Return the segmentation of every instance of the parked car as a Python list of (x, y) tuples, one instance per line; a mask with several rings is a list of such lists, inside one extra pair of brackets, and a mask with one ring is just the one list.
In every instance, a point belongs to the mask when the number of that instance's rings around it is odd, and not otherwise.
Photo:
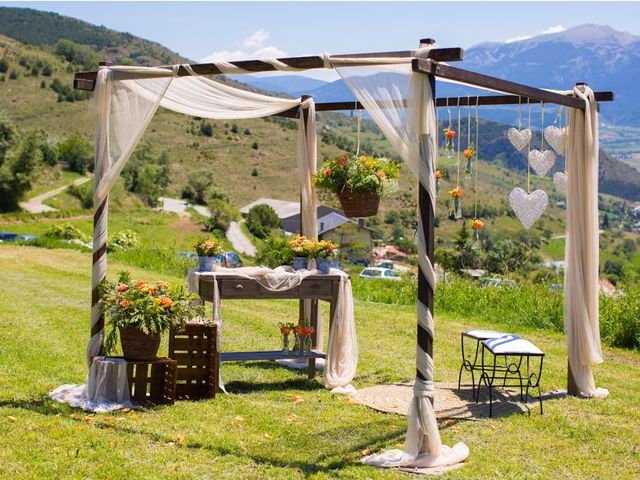
[(376, 263), (376, 267), (378, 267), (388, 269), (394, 269), (394, 265), (393, 261), (389, 260), (381, 260)]
[(18, 239), (18, 234), (10, 232), (0, 232), (0, 242), (12, 242)]
[(482, 288), (490, 287), (499, 288), (507, 287), (510, 288), (517, 288), (518, 284), (515, 281), (498, 277), (486, 277), (479, 280), (479, 287)]
[(392, 270), (387, 268), (375, 267), (368, 267), (361, 271), (359, 275), (360, 278), (382, 279), (398, 281), (402, 278)]
[(240, 258), (236, 252), (224, 252), (216, 256), (216, 262), (223, 267), (230, 268), (235, 268), (242, 267), (242, 262)]

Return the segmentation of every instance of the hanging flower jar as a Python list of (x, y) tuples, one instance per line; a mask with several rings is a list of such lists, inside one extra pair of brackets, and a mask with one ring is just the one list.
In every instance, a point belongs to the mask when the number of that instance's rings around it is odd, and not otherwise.
[(328, 190), (336, 193), (346, 216), (359, 218), (372, 216), (377, 214), (380, 199), (396, 191), (398, 187), (397, 179), (400, 172), (400, 166), (397, 162), (383, 158), (378, 158), (367, 156), (342, 155), (334, 159), (326, 160), (313, 181), (314, 186)]
[(292, 330), (293, 332), (295, 325), (291, 323), (280, 323), (280, 332), (282, 335), (282, 353), (287, 355), (290, 351), (290, 346), (289, 337)]
[(440, 170), (436, 170), (435, 173), (435, 182), (436, 194), (438, 194), (440, 190), (440, 187), (442, 182), (442, 178), (443, 176)]
[(472, 173), (472, 160), (476, 152), (473, 143), (471, 143), (463, 152), (463, 156), (464, 156), (466, 160), (465, 169), (465, 174), (469, 177), (471, 177)]
[(461, 198), (464, 194), (464, 190), (460, 186), (456, 186), (456, 187), (448, 192), (448, 193), (452, 200), (451, 203), (451, 217), (457, 220), (462, 218), (462, 205)]
[(304, 334), (305, 328), (301, 325), (296, 325), (294, 329), (295, 342), (294, 344), (293, 353), (300, 356), (303, 355), (304, 343)]
[(477, 242), (478, 241), (480, 240), (479, 235), (479, 231), (484, 227), (484, 223), (480, 220), (476, 218), (472, 220), (471, 225), (474, 231), (474, 235)]
[(456, 133), (450, 126), (444, 129), (444, 134), (446, 142), (445, 146), (447, 151), (447, 158), (453, 158), (454, 152), (454, 143), (453, 141), (455, 137)]
[(315, 331), (314, 327), (312, 326), (308, 326), (310, 327), (304, 327), (303, 354), (305, 355), (309, 355), (311, 351), (312, 347), (312, 336)]

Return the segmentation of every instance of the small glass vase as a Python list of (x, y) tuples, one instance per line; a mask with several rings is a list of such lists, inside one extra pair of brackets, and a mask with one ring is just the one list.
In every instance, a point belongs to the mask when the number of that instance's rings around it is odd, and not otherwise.
[(453, 138), (447, 138), (446, 141), (447, 158), (449, 159), (453, 158), (454, 154), (454, 143)]
[(303, 351), (303, 346), (302, 339), (303, 341), (302, 335), (296, 333), (295, 335), (294, 333), (295, 339), (294, 347), (293, 349), (293, 353), (297, 355), (302, 355)]
[(472, 176), (473, 170), (472, 159), (470, 158), (468, 159), (467, 159), (465, 167), (465, 173), (467, 177), (468, 178), (470, 178)]
[(463, 218), (461, 197), (459, 196), (453, 196), (452, 199), (451, 213), (450, 218), (457, 220), (461, 219)]
[(440, 178), (436, 178), (435, 181), (436, 194), (439, 194), (440, 190), (441, 184), (442, 183)]
[(303, 353), (306, 355), (310, 353), (312, 348), (312, 338), (310, 335), (306, 335), (305, 337), (304, 335), (303, 346)]
[(290, 346), (289, 335), (284, 335), (283, 333), (282, 338), (282, 353), (284, 354), (288, 354), (290, 351)]

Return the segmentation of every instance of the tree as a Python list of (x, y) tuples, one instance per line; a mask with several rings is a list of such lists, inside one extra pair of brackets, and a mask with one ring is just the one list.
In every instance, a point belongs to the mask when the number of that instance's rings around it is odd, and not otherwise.
[(137, 148), (132, 157), (122, 172), (126, 189), (131, 192), (138, 194), (145, 203), (150, 206), (156, 206), (158, 197), (162, 195), (169, 183), (170, 179), (170, 160), (167, 152), (163, 151), (158, 157), (154, 158), (154, 154), (151, 147), (148, 143), (144, 143)]
[(252, 149), (257, 150), (259, 149), (259, 146), (257, 141), (254, 141), (251, 146)]
[(229, 227), (231, 222), (240, 219), (240, 212), (236, 206), (222, 199), (214, 199), (209, 202), (208, 207), (211, 213), (210, 219), (207, 224), (207, 229), (211, 231), (218, 230), (226, 231)]
[(200, 133), (205, 136), (210, 137), (214, 136), (213, 135), (213, 127), (211, 123), (206, 121), (202, 121), (200, 125)]
[(263, 265), (271, 268), (275, 268), (279, 266), (291, 264), (293, 256), (293, 252), (288, 245), (289, 239), (283, 236), (273, 235), (275, 236), (270, 236), (258, 246), (255, 261), (256, 265)]
[(207, 202), (207, 192), (213, 183), (213, 173), (207, 169), (202, 169), (190, 173), (188, 179), (182, 190), (182, 198), (189, 200), (197, 204), (205, 205)]
[(30, 189), (35, 176), (37, 166), (41, 160), (41, 152), (39, 146), (39, 139), (37, 133), (31, 133), (23, 137), (22, 141), (16, 146), (16, 151), (11, 151), (12, 155), (8, 155), (6, 149), (0, 159), (0, 211), (11, 211), (17, 209), (19, 202)]
[(78, 133), (73, 133), (65, 140), (57, 145), (57, 156), (59, 161), (66, 164), (67, 169), (84, 175), (88, 171), (93, 171), (94, 156), (94, 152), (91, 144)]
[(8, 61), (4, 58), (0, 59), (0, 73), (7, 73), (9, 69), (9, 65)]
[(258, 171), (256, 167), (254, 167), (251, 173), (251, 176), (256, 177), (259, 175)]
[(246, 221), (249, 231), (255, 236), (262, 239), (267, 238), (272, 230), (280, 226), (280, 219), (275, 211), (271, 206), (264, 204), (260, 204), (251, 208), (248, 213)]

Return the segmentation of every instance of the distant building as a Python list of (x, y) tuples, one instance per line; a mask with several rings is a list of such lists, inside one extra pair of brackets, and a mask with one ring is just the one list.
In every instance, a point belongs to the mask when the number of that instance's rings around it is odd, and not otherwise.
[[(329, 240), (340, 245), (342, 250), (350, 261), (368, 262), (371, 254), (373, 231), (365, 225), (364, 220), (357, 221), (346, 217), (341, 210), (318, 204), (317, 210), (318, 222), (318, 239), (323, 240)], [(250, 209), (256, 205), (265, 204), (272, 207), (280, 219), (282, 228), (286, 234), (300, 234), (300, 202), (287, 201), (265, 198), (261, 198), (245, 206), (240, 209), (241, 214), (246, 217)]]

